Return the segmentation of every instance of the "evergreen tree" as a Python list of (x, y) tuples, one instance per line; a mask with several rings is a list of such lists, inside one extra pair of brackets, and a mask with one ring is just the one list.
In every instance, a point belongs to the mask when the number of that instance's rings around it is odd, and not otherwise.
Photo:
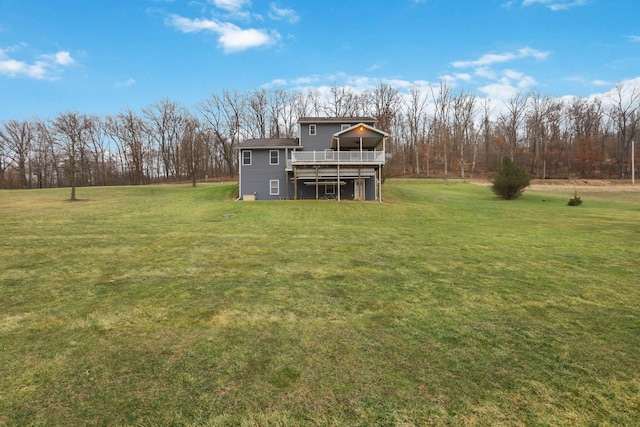
[(531, 177), (530, 176), (525, 169), (519, 166), (506, 155), (502, 160), (501, 167), (497, 172), (492, 182), (492, 191), (501, 198), (505, 200), (510, 200), (517, 199), (522, 193), (527, 186), (529, 186)]

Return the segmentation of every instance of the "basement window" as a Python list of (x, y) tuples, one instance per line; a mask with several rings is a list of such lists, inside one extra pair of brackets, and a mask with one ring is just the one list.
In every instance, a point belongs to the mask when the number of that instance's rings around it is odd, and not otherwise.
[(271, 180), (269, 181), (270, 185), (270, 195), (279, 195), (279, 180)]

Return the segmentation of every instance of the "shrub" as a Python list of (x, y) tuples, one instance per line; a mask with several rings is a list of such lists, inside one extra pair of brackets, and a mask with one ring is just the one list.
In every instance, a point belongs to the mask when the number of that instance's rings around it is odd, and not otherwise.
[(570, 199), (568, 203), (569, 206), (579, 206), (583, 203), (582, 202), (581, 198), (577, 196), (577, 191), (578, 190), (574, 191), (574, 198)]
[(501, 198), (505, 200), (509, 200), (518, 199), (526, 187), (530, 185), (530, 175), (521, 167), (514, 162), (507, 156), (504, 156), (500, 168), (497, 172), (492, 182), (492, 191)]

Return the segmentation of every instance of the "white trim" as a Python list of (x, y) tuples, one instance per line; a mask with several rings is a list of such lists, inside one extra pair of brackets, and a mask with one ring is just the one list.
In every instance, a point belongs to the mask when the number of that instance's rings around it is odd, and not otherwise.
[(316, 124), (309, 124), (309, 134), (310, 136), (314, 136), (317, 135), (317, 131)]
[[(279, 165), (279, 150), (269, 150), (269, 164), (272, 165)], [(274, 153), (276, 153), (275, 163), (273, 162), (272, 153), (276, 152)]]
[[(276, 179), (274, 180), (270, 180), (269, 183), (269, 189), (270, 195), (279, 195), (280, 193), (279, 186), (280, 180)], [(274, 182), (275, 184), (275, 192), (274, 189)]]

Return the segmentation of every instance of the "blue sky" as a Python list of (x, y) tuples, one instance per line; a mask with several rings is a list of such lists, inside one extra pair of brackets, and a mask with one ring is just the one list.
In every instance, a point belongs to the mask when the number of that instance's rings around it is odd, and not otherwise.
[(415, 85), (437, 84), (444, 79), (456, 87), (496, 100), (505, 99), (520, 91), (534, 89), (544, 95), (585, 97), (606, 92), (621, 81), (640, 79), (640, 4), (633, 0), (264, 0), (0, 0), (0, 120), (54, 117), (59, 112), (72, 110), (92, 114), (114, 114), (128, 108), (136, 110), (167, 97), (190, 107), (221, 89), (251, 90), (263, 87), (288, 89), (321, 88), (334, 84), (369, 90), (382, 82), (404, 91)]

